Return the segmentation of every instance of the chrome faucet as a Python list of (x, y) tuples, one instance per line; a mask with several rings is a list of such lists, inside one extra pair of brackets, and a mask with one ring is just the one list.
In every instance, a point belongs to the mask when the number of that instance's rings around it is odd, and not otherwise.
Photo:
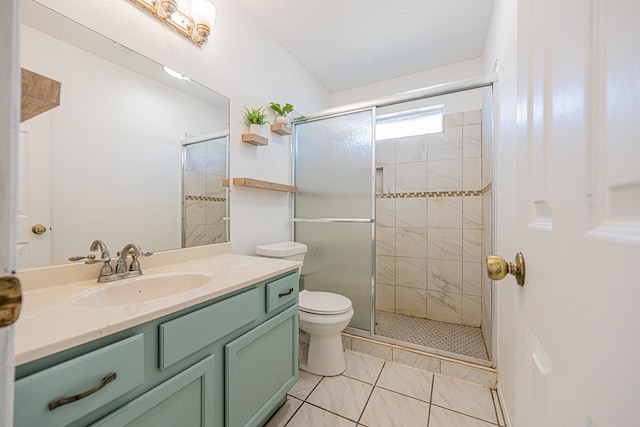
[[(115, 273), (111, 264), (111, 257), (105, 243), (100, 240), (96, 240), (91, 244), (90, 249), (92, 251), (100, 250), (101, 255), (98, 260), (94, 254), (83, 256), (74, 256), (69, 258), (70, 261), (76, 261), (86, 259), (85, 264), (93, 264), (101, 262), (103, 263), (98, 279), (98, 283), (104, 283), (142, 275), (140, 264), (138, 258), (142, 256), (150, 256), (154, 254), (150, 252), (143, 253), (139, 245), (132, 243), (127, 244), (118, 254)], [(132, 257), (131, 263), (127, 266), (127, 259), (130, 253)]]
[[(138, 245), (133, 243), (129, 243), (120, 251), (116, 266), (116, 274), (127, 274), (131, 277), (141, 275), (142, 273), (138, 259), (143, 253), (141, 249)], [(132, 259), (131, 264), (127, 267), (127, 260), (128, 256), (132, 251)]]

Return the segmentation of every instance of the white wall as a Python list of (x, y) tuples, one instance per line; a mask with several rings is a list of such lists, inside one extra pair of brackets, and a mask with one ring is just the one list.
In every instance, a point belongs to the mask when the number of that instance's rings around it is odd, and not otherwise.
[[(331, 94), (331, 106), (340, 106), (393, 95), (403, 92), (409, 91), (444, 83), (475, 77), (486, 73), (482, 58), (479, 58), (471, 60), (457, 63), (381, 82)], [(468, 111), (481, 108), (481, 104), (474, 103), (462, 106), (456, 111), (446, 111), (449, 113)]]
[[(200, 49), (127, 1), (91, 2), (80, 0), (40, 0), (41, 3), (114, 40), (154, 60), (180, 72), (230, 98), (231, 117), (230, 124), (231, 177), (248, 177), (285, 183), (289, 182), (289, 138), (273, 135), (268, 146), (257, 147), (241, 142), (241, 134), (246, 132), (242, 111), (243, 107), (268, 106), (269, 102), (291, 102), (302, 114), (329, 107), (329, 94), (285, 49), (270, 36), (234, 2), (215, 1), (217, 17), (210, 40)], [(289, 235), (289, 207), (287, 194), (232, 187), (231, 202), (231, 240), (234, 253), (253, 254), (255, 245), (287, 239)], [(255, 206), (260, 206), (258, 214)]]
[[(516, 128), (517, 119), (516, 112), (516, 87), (517, 17), (518, 9), (517, 2), (512, 0), (495, 0), (490, 28), (487, 37), (484, 59), (485, 72), (493, 72), (497, 60), (499, 77), (497, 107), (494, 112), (496, 127), (495, 135), (497, 148), (494, 161), (499, 165), (493, 180), (494, 206), (496, 210), (496, 254), (509, 255), (517, 252), (514, 229), (516, 218), (515, 198), (500, 198), (500, 194), (516, 195), (515, 182), (515, 142), (517, 137)], [(505, 405), (505, 415), (512, 420), (516, 411), (514, 396), (516, 364), (516, 315), (515, 310), (516, 286), (498, 286), (493, 289), (497, 294), (496, 320), (497, 324), (497, 346), (498, 388)]]

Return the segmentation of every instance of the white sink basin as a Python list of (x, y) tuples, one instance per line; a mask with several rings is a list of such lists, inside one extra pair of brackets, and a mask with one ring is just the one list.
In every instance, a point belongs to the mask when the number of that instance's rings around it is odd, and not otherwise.
[(103, 307), (142, 303), (174, 295), (201, 287), (210, 283), (212, 279), (209, 275), (194, 273), (168, 273), (137, 277), (115, 282), (98, 285), (99, 287), (85, 291), (73, 298), (74, 304), (90, 307)]

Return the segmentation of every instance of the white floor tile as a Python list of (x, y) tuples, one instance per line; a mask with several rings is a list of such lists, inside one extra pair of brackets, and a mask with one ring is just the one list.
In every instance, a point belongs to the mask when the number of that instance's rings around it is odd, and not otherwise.
[(358, 420), (364, 408), (373, 386), (357, 380), (342, 376), (335, 377), (324, 377), (308, 398), (308, 402), (339, 415), (355, 421)]
[(455, 412), (447, 409), (432, 405), (431, 409), (429, 427), (453, 427), (451, 426), (460, 427), (494, 427), (495, 424), (490, 423)]
[(284, 427), (294, 414), (303, 403), (303, 401), (291, 396), (287, 396), (287, 400), (283, 406), (277, 411), (267, 423), (264, 427)]
[(356, 423), (314, 406), (307, 403), (304, 403), (288, 424), (287, 427), (325, 427), (329, 426), (336, 427), (355, 427)]
[(384, 367), (381, 375), (376, 385), (379, 387), (409, 396), (426, 402), (430, 401), (433, 374), (422, 370), (388, 362)]
[(490, 389), (485, 387), (439, 375), (435, 375), (432, 398), (432, 404), (456, 411), (496, 424), (497, 420)]
[(342, 375), (355, 379), (371, 384), (374, 384), (380, 374), (381, 371), (384, 364), (384, 360), (362, 353), (350, 351), (345, 351), (344, 356), (345, 354), (346, 370)]
[(300, 370), (299, 373), (299, 379), (297, 383), (291, 388), (288, 394), (302, 400), (305, 400), (313, 390), (323, 377), (316, 375)]
[(370, 427), (391, 427), (396, 426), (400, 427), (427, 426), (429, 410), (429, 404), (425, 402), (380, 388), (376, 387), (373, 392), (361, 419), (360, 424)]

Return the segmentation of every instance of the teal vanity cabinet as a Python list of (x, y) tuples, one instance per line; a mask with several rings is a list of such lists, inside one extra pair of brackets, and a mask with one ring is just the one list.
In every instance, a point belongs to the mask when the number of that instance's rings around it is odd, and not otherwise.
[(287, 392), (298, 380), (298, 273), (296, 269), (215, 299), (17, 367), (15, 390), (15, 426), (182, 426), (261, 426), (285, 401)]

